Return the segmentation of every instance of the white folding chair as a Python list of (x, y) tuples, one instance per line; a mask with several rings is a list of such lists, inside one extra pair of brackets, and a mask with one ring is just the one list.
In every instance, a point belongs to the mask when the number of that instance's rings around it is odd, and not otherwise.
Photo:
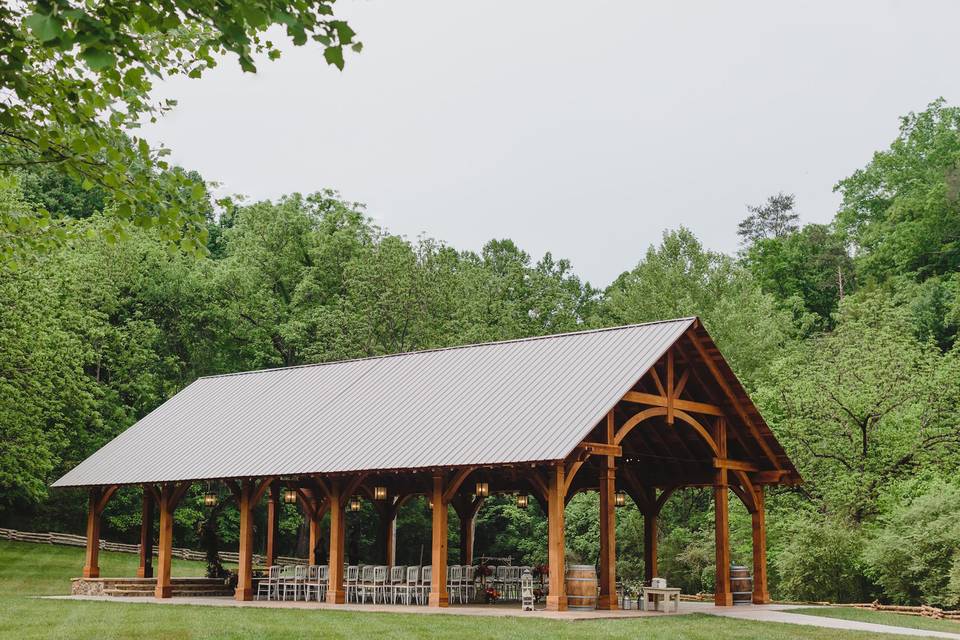
[(461, 582), (462, 596), (468, 604), (474, 600), (476, 587), (475, 583), (477, 566), (464, 566), (462, 569), (462, 578)]
[(416, 566), (411, 566), (406, 568), (406, 581), (404, 594), (406, 598), (406, 604), (410, 604), (413, 599), (419, 604), (421, 601), (419, 581), (420, 567)]
[(406, 568), (402, 566), (394, 566), (390, 568), (390, 575), (388, 587), (390, 600), (391, 604), (396, 604), (398, 596), (402, 596), (406, 588), (405, 578)]
[(360, 569), (359, 602), (364, 603), (369, 595), (372, 602), (376, 602), (375, 598), (374, 581), (374, 571), (375, 567), (371, 565), (363, 565)]
[(274, 597), (279, 598), (279, 589), (278, 589), (282, 567), (276, 565), (268, 568), (267, 578), (260, 581), (258, 584), (256, 599), (260, 601), (261, 595), (265, 592), (267, 601)]
[(307, 582), (308, 571), (308, 567), (304, 565), (294, 565), (292, 577), (285, 580), (283, 584), (283, 599), (286, 600), (289, 593), (292, 592), (293, 600), (296, 601), (303, 590)]
[(359, 566), (348, 566), (345, 571), (346, 579), (345, 581), (346, 597), (347, 602), (359, 602)]
[(432, 565), (427, 565), (422, 567), (421, 572), (421, 579), (419, 587), (419, 590), (421, 594), (421, 604), (425, 604), (429, 602), (429, 596), (432, 585)]

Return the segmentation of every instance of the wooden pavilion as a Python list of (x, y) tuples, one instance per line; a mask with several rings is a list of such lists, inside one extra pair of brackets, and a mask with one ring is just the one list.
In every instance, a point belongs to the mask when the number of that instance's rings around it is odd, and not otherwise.
[[(685, 319), (332, 363), (200, 378), (54, 483), (54, 487), (85, 487), (90, 493), (84, 578), (99, 577), (98, 548), (101, 512), (120, 486), (143, 486), (140, 577), (152, 577), (154, 513), (160, 512), (155, 597), (170, 598), (173, 513), (192, 483), (219, 481), (231, 489), (240, 511), (239, 577), (235, 598), (252, 599), (253, 509), (268, 496), (267, 565), (275, 559), (280, 492), (293, 490), (310, 524), (310, 563), (314, 565), (322, 518), (329, 513), (329, 603), (344, 603), (345, 512), (351, 496), (367, 494), (377, 506), (388, 565), (394, 562), (396, 513), (413, 495), (427, 496), (432, 504), (432, 562), (434, 575), (447, 575), (448, 507), (453, 506), (460, 518), (463, 564), (471, 563), (474, 520), (487, 492), (532, 494), (548, 517), (549, 610), (566, 610), (564, 575), (564, 508), (576, 492), (596, 490), (600, 497), (599, 608), (616, 609), (615, 501), (620, 491), (631, 498), (645, 517), (645, 578), (657, 576), (657, 516), (672, 492), (685, 487), (713, 487), (716, 525), (716, 605), (731, 606), (728, 498), (731, 490), (753, 515), (753, 603), (768, 603), (764, 487), (801, 482), (801, 478), (698, 319)], [(429, 606), (447, 606), (444, 580), (433, 580)]]

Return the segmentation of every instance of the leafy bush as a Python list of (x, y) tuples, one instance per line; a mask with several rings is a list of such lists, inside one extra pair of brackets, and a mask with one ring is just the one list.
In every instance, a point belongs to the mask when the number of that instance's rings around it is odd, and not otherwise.
[(960, 587), (960, 516), (960, 487), (936, 480), (924, 493), (907, 502), (903, 502), (879, 519), (877, 532), (867, 544), (864, 551), (865, 572), (881, 586), (886, 597), (897, 603), (945, 604), (956, 601), (957, 593), (948, 589)]
[(863, 578), (862, 554), (863, 538), (861, 530), (850, 522), (833, 518), (814, 512), (797, 513), (782, 525), (786, 529), (785, 543), (779, 555), (773, 559), (773, 565), (779, 576), (780, 597), (797, 600), (843, 602), (862, 601), (869, 597), (869, 586)]

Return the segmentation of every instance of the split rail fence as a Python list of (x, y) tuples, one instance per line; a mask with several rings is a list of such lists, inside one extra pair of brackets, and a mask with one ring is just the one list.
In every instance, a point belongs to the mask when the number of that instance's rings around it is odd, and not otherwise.
[[(4, 528), (0, 528), (0, 539), (23, 542), (81, 547), (86, 547), (86, 540), (84, 536), (55, 532), (27, 532)], [(100, 549), (106, 551), (140, 554), (140, 544), (128, 544), (108, 541), (100, 538), (99, 545)], [(202, 562), (206, 560), (206, 552), (182, 548), (172, 548), (172, 555), (177, 558)], [(238, 552), (222, 551), (218, 553), (222, 562), (231, 563), (238, 563)], [(307, 564), (307, 559), (292, 557), (279, 557), (275, 559), (278, 564)], [(263, 564), (264, 556), (253, 554), (253, 564)]]

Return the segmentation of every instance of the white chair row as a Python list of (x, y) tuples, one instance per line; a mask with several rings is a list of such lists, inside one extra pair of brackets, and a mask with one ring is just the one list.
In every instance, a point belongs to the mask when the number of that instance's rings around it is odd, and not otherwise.
[(324, 565), (276, 565), (268, 568), (266, 579), (261, 579), (258, 584), (256, 599), (260, 600), (264, 595), (267, 600), (296, 600), (301, 599), (308, 600), (312, 599), (321, 600), (325, 598), (328, 581), (328, 567)]
[(520, 600), (521, 596), (521, 580), (524, 570), (530, 571), (532, 567), (500, 565), (495, 568), (492, 583), (495, 589), (499, 591), (503, 600)]

